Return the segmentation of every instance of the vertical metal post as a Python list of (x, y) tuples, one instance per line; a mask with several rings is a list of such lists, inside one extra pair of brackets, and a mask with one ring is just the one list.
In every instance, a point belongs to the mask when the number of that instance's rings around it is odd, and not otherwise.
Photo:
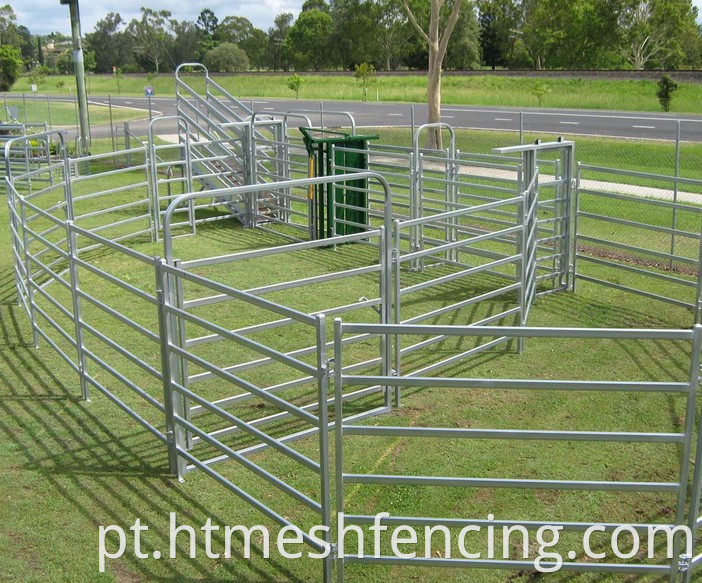
[(320, 104), (320, 125), (321, 129), (325, 129), (324, 122), (324, 106), (323, 101), (320, 101), (319, 106)]
[[(175, 277), (176, 295), (176, 304), (179, 310), (184, 310), (184, 299), (183, 278)], [(182, 318), (178, 318), (176, 323), (179, 340), (179, 347), (186, 347), (186, 321)], [(180, 377), (184, 387), (188, 388), (188, 367), (189, 361), (184, 358), (180, 358)], [(187, 421), (191, 420), (190, 398), (182, 396), (183, 402), (184, 416)], [(193, 436), (191, 430), (185, 430), (185, 446), (188, 450), (192, 448), (192, 442)], [(180, 260), (176, 259), (173, 267), (180, 268)]]
[[(528, 231), (526, 221), (529, 209), (528, 202), (528, 196), (529, 190), (527, 186), (522, 195), (522, 201), (518, 205), (517, 217), (518, 225), (521, 225), (521, 230), (517, 232), (517, 242), (520, 255), (518, 276), (520, 283), (519, 291), (520, 317), (520, 326), (525, 326), (526, 322), (527, 302), (527, 283), (526, 279), (528, 255)], [(525, 340), (523, 336), (518, 337), (518, 353), (522, 354), (524, 350)]]
[[(564, 162), (560, 158), (556, 158), (553, 165), (554, 173), (554, 177), (558, 182), (554, 195), (553, 206), (553, 229), (550, 234), (553, 238), (553, 261), (551, 261), (551, 269), (554, 274), (558, 273), (558, 282), (555, 278), (552, 280), (554, 286), (563, 287), (563, 250), (565, 246), (565, 242), (563, 238), (563, 210), (565, 206), (561, 200), (565, 195), (565, 188), (563, 182), (565, 173), (563, 168)], [(565, 155), (565, 150), (560, 153)]]
[[(699, 323), (702, 319), (702, 235), (701, 235), (699, 243), (699, 248), (697, 270), (695, 305), (695, 324)], [(702, 224), (698, 232), (702, 234), (702, 226)]]
[[(316, 319), (317, 366), (318, 375), (318, 417), (320, 461), (321, 525), (330, 527), (324, 534), (324, 540), (331, 545), (331, 506), (329, 448), (329, 423), (328, 400), (330, 370), (326, 350), (326, 322), (325, 315), (319, 314)], [(331, 554), (323, 560), (323, 583), (333, 583), (333, 558)]]
[(22, 98), (24, 117), (24, 121), (26, 125), (28, 122), (27, 114), (26, 97), (25, 93), (22, 93)]
[[(458, 210), (459, 194), (459, 164), (458, 160), (460, 156), (460, 151), (456, 150), (453, 154), (451, 161), (449, 178), (450, 180), (450, 198), (451, 208), (447, 210)], [(459, 240), (458, 227), (460, 223), (458, 217), (454, 217), (450, 222), (452, 226), (450, 241), (455, 242)], [(449, 258), (454, 261), (459, 261), (459, 249), (451, 249)]]
[(519, 143), (520, 145), (524, 144), (523, 133), (524, 135), (524, 112), (519, 111)]
[(86, 401), (90, 401), (90, 394), (87, 376), (87, 362), (84, 351), (85, 339), (82, 322), (82, 313), (81, 298), (78, 293), (79, 283), (78, 265), (76, 261), (79, 251), (76, 234), (72, 220), (66, 220), (66, 226), (70, 280), (76, 345), (82, 398)]
[[(687, 488), (689, 476), (691, 450), (696, 418), (696, 400), (700, 377), (700, 352), (702, 348), (702, 325), (696, 324), (693, 329), (694, 334), (691, 348), (692, 352), (690, 357), (689, 382), (684, 429), (684, 441), (681, 456), (679, 479), (678, 478), (679, 488), (675, 524), (680, 525), (685, 524), (685, 511), (687, 503)], [(677, 563), (680, 552), (681, 534), (676, 533), (673, 547), (673, 564)], [(678, 574), (677, 570), (673, 568), (670, 578), (670, 583), (676, 583)], [(696, 475), (699, 468), (695, 468)], [(699, 456), (699, 451), (695, 454)]]
[[(339, 529), (338, 517), (344, 512), (343, 453), (343, 384), (342, 337), (342, 321), (337, 317), (334, 321), (334, 351), (335, 391), (335, 485), (337, 520), (336, 539), (338, 544), (342, 534)], [(336, 564), (337, 583), (344, 583), (344, 564), (343, 557), (337, 553)]]
[[(673, 198), (674, 205), (677, 205), (678, 199), (678, 192), (679, 188), (678, 179), (680, 175), (680, 158), (681, 136), (681, 120), (677, 120), (676, 131), (675, 172)], [(675, 253), (675, 231), (677, 228), (677, 206), (674, 206), (672, 213), (672, 224), (671, 243), (670, 252), (671, 256)], [(674, 266), (674, 262), (673, 257), (671, 257), (669, 267), (672, 269)]]
[(34, 296), (34, 284), (32, 276), (32, 260), (27, 233), (25, 227), (27, 223), (26, 210), (21, 197), (19, 197), (21, 212), (22, 235), (25, 252), (25, 268), (27, 275), (27, 292), (29, 304), (29, 308), (34, 347), (38, 349), (38, 340), (37, 323)]
[(76, 79), (77, 99), (79, 114), (79, 132), (81, 144), (80, 155), (85, 154), (90, 142), (90, 128), (88, 116), (88, 106), (85, 82), (84, 56), (82, 46), (80, 19), (78, 0), (61, 0), (62, 5), (68, 3), (69, 7), (73, 45), (73, 59)]
[[(336, 203), (336, 185), (329, 185), (329, 227), (331, 232), (331, 236), (334, 237), (338, 234), (337, 232), (336, 217), (337, 212)], [(330, 175), (336, 175), (336, 147), (333, 143), (329, 145), (329, 157), (328, 161), (330, 165)], [(341, 234), (346, 232), (346, 226), (342, 222)], [(342, 216), (346, 216), (346, 209), (342, 208)], [(333, 249), (337, 250), (337, 245), (334, 243)], [(348, 199), (344, 196), (344, 200)], [(346, 189), (344, 187), (344, 194)]]
[(167, 274), (164, 269), (165, 261), (160, 258), (154, 258), (154, 262), (156, 278), (156, 292), (158, 311), (159, 332), (162, 376), (163, 382), (166, 434), (168, 442), (169, 468), (170, 473), (182, 481), (184, 465), (178, 453), (178, 447), (182, 442), (182, 428), (174, 420), (180, 410), (178, 394), (172, 387), (174, 370), (170, 347), (173, 338), (172, 333), (172, 328), (169, 324), (170, 316), (167, 310), (169, 303), (170, 288)]
[[(566, 290), (570, 288), (571, 284), (571, 278), (574, 271), (574, 235), (575, 227), (574, 223), (575, 217), (575, 209), (573, 191), (574, 184), (578, 188), (580, 183), (576, 181), (574, 176), (575, 162), (575, 146), (570, 146), (565, 149), (563, 158), (564, 164), (563, 175), (564, 173), (564, 192), (565, 200), (563, 204), (564, 215), (562, 218), (563, 227), (562, 232), (564, 246), (561, 265), (561, 286)], [(562, 280), (565, 275), (565, 281)]]
[[(580, 185), (581, 169), (582, 163), (578, 162), (576, 179), (574, 207), (572, 221), (572, 256), (571, 281), (571, 291), (576, 292), (577, 270), (578, 248), (579, 209), (580, 211)], [(698, 288), (702, 285), (702, 281), (698, 274)], [(701, 239), (700, 252), (700, 259), (702, 262), (702, 241)], [(697, 296), (699, 299), (700, 295), (698, 292)], [(702, 229), (699, 231), (702, 233)]]
[[(402, 324), (401, 307), (401, 271), (400, 252), (401, 240), (400, 221), (396, 219), (393, 223), (392, 252), (391, 258), (393, 279), (392, 286), (392, 295), (393, 307), (392, 324)], [(394, 370), (396, 375), (401, 375), (401, 351), (400, 334), (395, 335), (394, 350)], [(396, 406), (400, 407), (399, 398), (399, 386), (396, 398)]]
[[(692, 535), (692, 541), (691, 543), (693, 550), (696, 545), (698, 528), (696, 523), (700, 517), (700, 506), (702, 494), (702, 428), (698, 422), (694, 467), (694, 471), (692, 480), (687, 525)], [(690, 567), (682, 573), (682, 583), (689, 583), (693, 572)], [(673, 560), (676, 560), (674, 555)]]
[(125, 120), (124, 125), (124, 135), (125, 149), (127, 152), (126, 156), (126, 160), (127, 166), (131, 166), (131, 139), (129, 127), (129, 122)]
[[(381, 324), (390, 324), (391, 294), (390, 280), (392, 267), (392, 239), (391, 235), (384, 226), (380, 226), (380, 256), (379, 260), (381, 269), (380, 276), (380, 290), (381, 306), (379, 318)], [(381, 369), (382, 376), (390, 376), (392, 373), (392, 351), (391, 338), (386, 332), (380, 337)], [(385, 407), (390, 408), (392, 405), (392, 396), (391, 387), (384, 387), (385, 399)], [(396, 387), (395, 392), (395, 403), (399, 408), (399, 393)]]
[(152, 115), (152, 98), (150, 94), (147, 96), (148, 100), (148, 105), (149, 117), (149, 121), (151, 121), (153, 116)]
[(47, 105), (47, 113), (48, 125), (50, 130), (53, 130), (51, 111), (51, 101), (48, 94), (46, 95)]
[[(187, 193), (194, 192), (193, 181), (192, 152), (191, 136), (186, 123), (185, 154), (185, 165), (186, 183)], [(188, 203), (192, 234), (196, 234), (197, 228), (195, 205), (195, 201), (191, 199)], [(160, 219), (160, 205), (159, 207), (159, 221)]]
[(108, 95), (108, 108), (110, 124), (110, 128), (112, 147), (112, 151), (116, 150), (115, 142), (115, 138), (113, 118), (113, 111), (112, 106), (111, 95)]
[(415, 130), (415, 106), (411, 104), (410, 109), (410, 114), (411, 132), (411, 136), (414, 136)]

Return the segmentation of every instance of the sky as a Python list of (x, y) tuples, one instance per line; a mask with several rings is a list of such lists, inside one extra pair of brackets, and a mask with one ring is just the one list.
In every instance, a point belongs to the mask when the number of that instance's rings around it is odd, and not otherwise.
[[(202, 9), (210, 7), (220, 19), (228, 15), (246, 16), (256, 27), (266, 30), (271, 26), (276, 15), (283, 12), (290, 12), (297, 16), (300, 10), (303, 0), (207, 0), (206, 2), (185, 0), (102, 0), (98, 2), (87, 0), (82, 0), (80, 4), (82, 28), (84, 33), (91, 32), (96, 22), (110, 12), (119, 12), (124, 20), (128, 21), (139, 14), (140, 6), (145, 5), (157, 10), (164, 9), (170, 10), (177, 20), (195, 20)], [(10, 1), (18, 17), (18, 23), (28, 27), (32, 33), (42, 35), (55, 31), (70, 34), (68, 7), (60, 4), (59, 0), (26, 0)], [(702, 16), (702, 0), (692, 0), (699, 9)]]
[[(200, 11), (206, 8), (212, 9), (221, 21), (226, 15), (246, 16), (256, 27), (266, 30), (271, 26), (276, 15), (283, 12), (290, 12), (297, 16), (304, 0), (209, 0), (205, 1), (179, 0), (102, 0), (98, 2), (91, 0), (79, 0), (82, 28), (84, 34), (92, 31), (96, 22), (110, 12), (118, 12), (126, 22), (139, 15), (140, 7), (144, 5), (156, 10), (169, 9), (175, 19), (195, 21)], [(44, 35), (55, 31), (70, 35), (70, 26), (68, 6), (61, 5), (59, 0), (8, 0), (17, 15), (17, 23), (25, 26), (34, 34)]]

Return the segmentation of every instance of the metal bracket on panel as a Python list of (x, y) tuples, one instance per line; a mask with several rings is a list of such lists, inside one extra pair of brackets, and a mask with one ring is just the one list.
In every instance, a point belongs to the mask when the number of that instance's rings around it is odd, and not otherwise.
[(330, 543), (330, 551), (329, 556), (334, 559), (338, 558), (338, 544), (336, 543)]
[(688, 571), (690, 567), (690, 559), (691, 559), (690, 555), (684, 554), (679, 556), (678, 565), (678, 573), (684, 573)]
[(332, 373), (333, 371), (333, 365), (335, 360), (333, 357), (328, 359), (322, 363), (321, 368), (324, 374), (328, 375)]
[[(375, 306), (369, 306), (379, 315), (381, 314), (381, 310), (377, 305)], [(358, 303), (365, 302), (369, 301), (368, 297), (362, 296), (357, 301)]]

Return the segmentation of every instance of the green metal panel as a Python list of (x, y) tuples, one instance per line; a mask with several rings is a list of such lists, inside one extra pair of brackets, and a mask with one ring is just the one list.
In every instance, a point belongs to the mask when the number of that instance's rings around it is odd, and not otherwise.
[[(315, 214), (315, 236), (320, 239), (340, 235), (351, 234), (364, 231), (364, 226), (369, 224), (368, 211), (367, 179), (350, 180), (342, 185), (319, 185), (315, 187), (316, 206), (313, 210)], [(308, 153), (314, 160), (315, 176), (331, 176), (332, 166), (344, 168), (336, 171), (337, 175), (348, 173), (350, 169), (367, 170), (368, 164), (367, 154), (359, 152), (348, 152), (335, 150), (333, 165), (330, 153), (332, 146), (340, 146), (351, 149), (366, 150), (369, 139), (378, 139), (378, 136), (362, 136), (333, 131), (300, 127)], [(332, 216), (332, 202), (357, 207), (352, 209), (336, 206), (334, 218)], [(333, 219), (355, 223), (351, 224), (334, 222)]]

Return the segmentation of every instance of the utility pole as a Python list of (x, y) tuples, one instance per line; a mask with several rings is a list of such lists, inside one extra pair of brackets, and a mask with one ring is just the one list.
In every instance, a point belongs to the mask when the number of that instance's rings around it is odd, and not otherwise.
[(85, 82), (84, 58), (83, 54), (78, 0), (60, 0), (61, 5), (69, 5), (73, 46), (73, 58), (76, 80), (79, 116), (79, 125), (80, 141), (78, 151), (79, 155), (84, 155), (88, 153), (90, 142), (90, 132), (88, 110), (87, 96)]

